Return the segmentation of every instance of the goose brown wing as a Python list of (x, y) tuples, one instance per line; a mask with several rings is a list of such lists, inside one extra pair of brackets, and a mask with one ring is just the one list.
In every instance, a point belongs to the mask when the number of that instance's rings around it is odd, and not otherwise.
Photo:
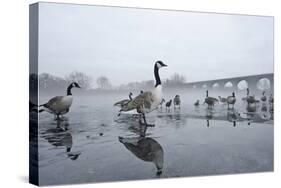
[(125, 99), (120, 101), (119, 101), (114, 104), (114, 106), (118, 106), (121, 107), (127, 104), (130, 100), (129, 99)]
[(136, 97), (131, 101), (128, 103), (128, 107), (133, 109), (137, 109), (141, 107), (147, 108), (147, 109), (151, 108), (151, 105), (153, 101), (152, 93), (150, 92), (145, 92), (141, 94)]
[(44, 107), (49, 108), (51, 108), (57, 105), (63, 98), (63, 96), (58, 96), (51, 98), (45, 105), (44, 103)]

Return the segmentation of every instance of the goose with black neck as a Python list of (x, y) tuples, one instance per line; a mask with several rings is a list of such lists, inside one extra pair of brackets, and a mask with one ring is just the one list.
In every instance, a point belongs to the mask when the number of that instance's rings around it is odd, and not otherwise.
[(39, 106), (40, 108), (39, 112), (41, 112), (45, 111), (55, 115), (56, 119), (59, 119), (61, 114), (62, 115), (63, 115), (69, 112), (69, 108), (71, 107), (73, 99), (72, 92), (72, 88), (81, 88), (77, 82), (72, 82), (67, 88), (67, 95), (65, 96), (57, 96), (52, 98), (46, 103)]
[(145, 114), (149, 113), (157, 109), (163, 98), (161, 80), (159, 75), (159, 71), (162, 67), (166, 67), (168, 66), (161, 61), (156, 61), (154, 65), (154, 70), (155, 86), (152, 90), (144, 92), (140, 94), (127, 103), (120, 111), (129, 111), (134, 110), (136, 109), (143, 119), (144, 122), (142, 122), (140, 117), (140, 123), (143, 124), (150, 126), (155, 126), (151, 124), (147, 124)]

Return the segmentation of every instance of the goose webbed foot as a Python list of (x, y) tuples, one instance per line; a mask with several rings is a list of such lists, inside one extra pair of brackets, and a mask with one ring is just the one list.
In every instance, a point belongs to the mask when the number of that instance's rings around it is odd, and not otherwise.
[[(156, 125), (152, 124), (148, 124), (147, 122), (144, 114), (141, 114), (139, 121), (140, 125), (144, 125), (148, 127), (153, 127)], [(143, 118), (144, 122), (141, 121), (141, 116)]]
[(155, 127), (155, 124), (144, 124), (148, 127)]

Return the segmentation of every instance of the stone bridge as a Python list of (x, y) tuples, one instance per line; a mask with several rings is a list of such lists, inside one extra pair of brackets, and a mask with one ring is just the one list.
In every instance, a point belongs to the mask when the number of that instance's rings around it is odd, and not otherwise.
[(258, 85), (262, 85), (266, 87), (264, 88), (273, 91), (274, 87), (274, 74), (272, 73), (268, 73), (270, 74), (265, 74), (253, 75), (237, 77), (220, 79), (203, 81), (186, 83), (187, 88), (198, 89), (232, 89), (230, 90), (244, 89), (247, 87), (251, 90), (259, 90)]

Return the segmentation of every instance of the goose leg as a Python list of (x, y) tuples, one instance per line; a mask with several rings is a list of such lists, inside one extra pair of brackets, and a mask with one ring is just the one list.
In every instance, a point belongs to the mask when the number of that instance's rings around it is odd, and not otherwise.
[(144, 138), (146, 135), (147, 126), (141, 126), (140, 129), (140, 137)]
[(145, 125), (150, 127), (154, 127), (156, 125), (152, 124), (148, 124), (145, 117), (145, 114), (142, 114), (144, 122)]
[(142, 114), (139, 114), (139, 121), (140, 125), (144, 125), (144, 124), (141, 119), (142, 119)]

